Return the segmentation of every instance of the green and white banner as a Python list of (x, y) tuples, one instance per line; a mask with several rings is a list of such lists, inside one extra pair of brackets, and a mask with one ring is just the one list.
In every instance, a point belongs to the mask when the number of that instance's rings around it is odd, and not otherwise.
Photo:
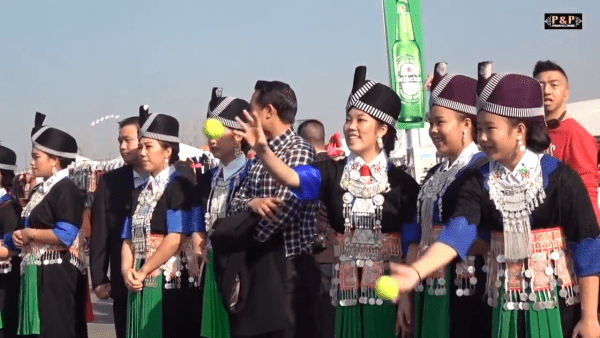
[(423, 42), (420, 0), (383, 0), (384, 19), (386, 35), (386, 41), (389, 65), (391, 88), (400, 96), (402, 103), (402, 109), (397, 122), (397, 129), (402, 130), (420, 128), (424, 127), (426, 107), (425, 102), (425, 94), (422, 88), (426, 77), (423, 56)]

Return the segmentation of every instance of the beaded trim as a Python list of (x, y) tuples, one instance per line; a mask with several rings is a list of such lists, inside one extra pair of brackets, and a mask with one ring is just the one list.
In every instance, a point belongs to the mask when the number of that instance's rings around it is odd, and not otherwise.
[[(451, 266), (455, 266), (456, 279), (453, 281), (457, 288), (455, 292), (458, 297), (466, 297), (475, 295), (475, 289), (478, 281), (475, 275), (475, 262), (476, 256), (467, 256), (464, 260)], [(427, 291), (429, 295), (436, 296), (442, 296), (447, 294), (447, 287), (446, 282), (447, 272), (447, 266), (444, 266), (435, 272), (423, 282), (416, 286), (415, 291), (420, 292), (425, 291), (425, 284), (428, 288)], [(430, 233), (430, 236), (425, 246), (421, 245), (419, 249), (418, 259), (425, 253), (427, 246), (432, 245), (436, 241), (443, 229), (444, 224), (438, 224), (433, 227)]]
[[(558, 297), (564, 298), (567, 305), (573, 305), (579, 302), (579, 288), (570, 257), (565, 251), (565, 243), (561, 228), (533, 230), (530, 240), (530, 249), (532, 253), (529, 257), (516, 261), (509, 261), (504, 254), (504, 235), (500, 232), (493, 232), (490, 251), (483, 270), (487, 273), (486, 293), (488, 304), (495, 307), (502, 305), (504, 310), (527, 310), (531, 307), (535, 310), (541, 310), (554, 308), (558, 306)], [(499, 290), (502, 286), (505, 290), (504, 299), (499, 299)]]

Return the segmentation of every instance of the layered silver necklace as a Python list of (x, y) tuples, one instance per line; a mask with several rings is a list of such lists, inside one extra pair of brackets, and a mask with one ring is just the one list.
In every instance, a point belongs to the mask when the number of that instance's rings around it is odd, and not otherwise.
[(421, 244), (424, 248), (427, 246), (431, 236), (431, 230), (433, 226), (433, 219), (434, 207), (436, 200), (438, 207), (438, 219), (442, 221), (442, 210), (443, 212), (442, 199), (446, 190), (455, 179), (456, 175), (461, 168), (460, 166), (451, 166), (447, 171), (439, 170), (435, 172), (424, 184), (419, 193), (417, 204), (417, 210), (421, 211), (417, 215), (417, 220), (421, 225), (422, 233), (421, 240)]
[(533, 210), (543, 203), (546, 196), (543, 185), (542, 167), (538, 163), (532, 171), (524, 167), (520, 171), (523, 181), (519, 183), (510, 183), (502, 179), (506, 169), (500, 164), (494, 161), (490, 161), (490, 173), (488, 181), (489, 187), (489, 196), (502, 216), (504, 240), (505, 247), (504, 254), (507, 261), (514, 261), (530, 257), (530, 244), (531, 230), (530, 217)]
[[(455, 179), (458, 172), (469, 163), (473, 156), (477, 151), (476, 145), (473, 143), (466, 147), (458, 158), (450, 166), (448, 161), (444, 162), (439, 168), (423, 185), (419, 193), (417, 201), (417, 220), (421, 225), (422, 232), (421, 241), (421, 246), (426, 247), (431, 239), (433, 220), (434, 207), (436, 200), (438, 207), (438, 219), (442, 221), (443, 205), (443, 197), (447, 189)], [(441, 169), (445, 167), (449, 167), (447, 170)]]
[(149, 184), (143, 189), (138, 198), (138, 203), (132, 218), (132, 242), (134, 247), (135, 257), (136, 260), (141, 260), (146, 258), (146, 250), (151, 247), (151, 240), (150, 236), (151, 232), (151, 221), (154, 210), (159, 200), (163, 194), (167, 185), (172, 172), (174, 172), (174, 167), (170, 166), (168, 174), (165, 179), (158, 177), (154, 180), (151, 179)]
[[(341, 260), (360, 258), (356, 265), (360, 266), (364, 263), (363, 259), (372, 260), (381, 260), (381, 250), (373, 250), (372, 246), (381, 247), (381, 233), (383, 213), (383, 206), (385, 199), (382, 194), (390, 190), (387, 174), (387, 169), (378, 164), (369, 166), (372, 176), (361, 176), (360, 172), (362, 164), (355, 162), (345, 165), (340, 184), (343, 189), (347, 191), (343, 196), (343, 208), (345, 244), (341, 256)], [(374, 175), (378, 176), (376, 180)]]

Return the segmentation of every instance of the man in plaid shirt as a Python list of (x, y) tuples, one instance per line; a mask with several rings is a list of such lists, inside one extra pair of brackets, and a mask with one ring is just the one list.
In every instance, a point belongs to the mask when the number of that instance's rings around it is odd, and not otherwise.
[[(271, 176), (265, 171), (259, 158), (255, 158), (248, 175), (232, 203), (233, 214), (244, 211), (253, 211), (263, 218), (257, 226), (255, 236), (258, 241), (265, 242), (283, 234), (282, 252), (286, 258), (285, 277), (286, 307), (291, 312), (292, 328), (285, 332), (285, 337), (315, 337), (317, 333), (317, 306), (321, 274), (319, 266), (311, 252), (310, 242), (314, 236), (319, 203), (312, 201), (301, 201), (286, 187), (277, 184)], [(318, 160), (313, 147), (294, 132), (292, 126), (295, 120), (297, 105), (295, 94), (289, 85), (276, 81), (258, 81), (250, 103), (252, 111), (256, 113), (260, 119), (271, 150), (290, 167), (313, 163)]]

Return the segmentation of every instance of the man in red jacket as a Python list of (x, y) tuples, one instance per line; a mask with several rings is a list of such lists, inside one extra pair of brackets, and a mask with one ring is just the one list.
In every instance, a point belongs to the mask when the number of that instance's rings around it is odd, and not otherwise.
[(551, 155), (559, 159), (577, 172), (582, 179), (588, 191), (599, 225), (600, 223), (600, 214), (598, 206), (598, 181), (599, 177), (598, 166), (598, 147), (595, 139), (589, 132), (567, 113), (566, 108), (569, 95), (569, 85), (567, 76), (563, 69), (556, 63), (549, 61), (538, 61), (534, 67), (533, 76), (540, 82), (544, 95), (544, 105), (547, 124), (552, 143), (549, 150)]

